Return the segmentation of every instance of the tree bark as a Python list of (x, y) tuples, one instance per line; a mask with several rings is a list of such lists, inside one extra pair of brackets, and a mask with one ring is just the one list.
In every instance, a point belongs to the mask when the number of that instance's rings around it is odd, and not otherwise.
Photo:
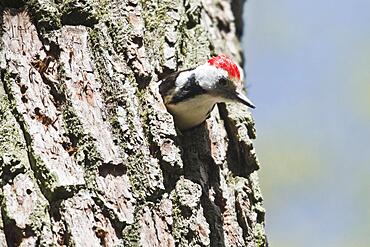
[(241, 9), (244, 1), (213, 0), (123, 0), (1, 0), (2, 19), (0, 62), (1, 73), (0, 90), (0, 170), (1, 179), (0, 246), (266, 246), (264, 227), (264, 212), (257, 174), (258, 164), (251, 139), (255, 138), (254, 122), (248, 110), (236, 105), (219, 104), (205, 123), (192, 130), (177, 134), (171, 115), (166, 111), (158, 91), (158, 80), (170, 72), (204, 63), (212, 54), (225, 53), (241, 63), (242, 55), (240, 47)]

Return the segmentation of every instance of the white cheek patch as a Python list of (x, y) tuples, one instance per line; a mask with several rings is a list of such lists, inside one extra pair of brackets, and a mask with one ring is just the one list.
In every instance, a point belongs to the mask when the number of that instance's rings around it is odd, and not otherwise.
[(183, 87), (188, 81), (192, 74), (195, 74), (195, 78), (196, 80), (202, 88), (208, 91), (209, 91), (216, 88), (217, 86), (217, 82), (223, 77), (228, 77), (228, 72), (223, 69), (217, 68), (207, 63), (197, 67), (196, 69), (188, 71), (185, 71), (179, 74), (178, 78), (176, 80), (176, 88), (177, 88), (176, 92), (183, 88)]
[(224, 69), (217, 68), (208, 64), (204, 64), (196, 68), (194, 71), (196, 75), (196, 78), (199, 83), (200, 86), (206, 90), (210, 90), (215, 88), (217, 83), (221, 77), (228, 77), (228, 75), (227, 71), (223, 70)]
[(191, 71), (187, 71), (180, 73), (175, 83), (176, 83), (176, 88), (180, 89), (181, 88), (185, 85), (188, 79), (191, 75), (193, 72), (194, 74), (194, 70), (189, 70)]

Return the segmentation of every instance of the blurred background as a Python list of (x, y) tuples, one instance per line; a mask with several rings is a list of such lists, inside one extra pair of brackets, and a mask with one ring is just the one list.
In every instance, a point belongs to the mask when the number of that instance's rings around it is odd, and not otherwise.
[(253, 112), (256, 123), (258, 137), (255, 143), (257, 154), (261, 163), (260, 182), (263, 191), (266, 214), (266, 228), (269, 242), (272, 247), (349, 247), (370, 247), (370, 0), (313, 0), (309, 1), (283, 0), (248, 0), (245, 5), (244, 18), (245, 24), (243, 43), (246, 59), (247, 86), (249, 90), (249, 97), (258, 107)]

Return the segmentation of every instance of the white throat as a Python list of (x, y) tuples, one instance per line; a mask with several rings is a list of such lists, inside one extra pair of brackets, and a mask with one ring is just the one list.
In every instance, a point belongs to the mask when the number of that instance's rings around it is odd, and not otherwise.
[(209, 95), (200, 95), (185, 101), (176, 105), (168, 105), (168, 109), (173, 116), (177, 126), (181, 129), (188, 129), (196, 126), (202, 123), (208, 116), (213, 107), (219, 100)]

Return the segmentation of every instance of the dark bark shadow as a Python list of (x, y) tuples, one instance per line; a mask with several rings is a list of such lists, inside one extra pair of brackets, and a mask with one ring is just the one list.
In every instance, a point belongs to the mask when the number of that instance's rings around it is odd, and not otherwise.
[[(259, 169), (259, 167), (254, 149), (253, 144), (247, 140), (239, 140), (238, 137), (238, 123), (228, 118), (228, 112), (226, 108), (225, 104), (219, 104), (218, 106), (221, 119), (223, 119), (229, 142), (227, 149), (227, 159), (228, 167), (233, 174), (233, 175), (248, 178), (251, 173)], [(245, 123), (247, 128), (248, 135), (249, 136), (245, 138), (254, 139), (255, 135), (252, 129), (253, 127), (249, 123)]]
[[(202, 186), (201, 204), (204, 211), (203, 212), (210, 229), (210, 235), (209, 237), (211, 242), (210, 246), (225, 246), (223, 223), (223, 211), (224, 213), (226, 203), (222, 196), (220, 186), (220, 167), (214, 163), (211, 153), (211, 142), (208, 129), (203, 124), (195, 128), (184, 132), (180, 136), (180, 141), (183, 152), (182, 154), (184, 177)], [(210, 195), (210, 191), (212, 191), (212, 195)], [(214, 200), (211, 199), (213, 196)]]

